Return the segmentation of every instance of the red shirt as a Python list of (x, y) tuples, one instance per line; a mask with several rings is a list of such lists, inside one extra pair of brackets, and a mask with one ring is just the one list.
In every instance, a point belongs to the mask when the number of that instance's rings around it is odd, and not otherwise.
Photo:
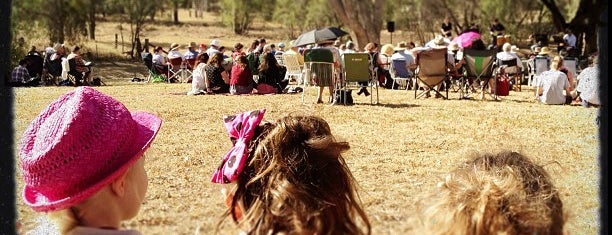
[(251, 70), (247, 67), (243, 68), (243, 67), (236, 63), (232, 68), (231, 72), (230, 81), (230, 85), (233, 85), (246, 86), (250, 85), (253, 78), (253, 76)]

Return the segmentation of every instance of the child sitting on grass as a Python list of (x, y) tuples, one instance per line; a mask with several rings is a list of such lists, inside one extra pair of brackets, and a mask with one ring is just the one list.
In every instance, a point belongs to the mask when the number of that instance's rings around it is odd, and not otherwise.
[(20, 151), (21, 170), (24, 182), (23, 199), (27, 205), (36, 211), (47, 212), (51, 220), (57, 223), (51, 227), (40, 226), (34, 230), (34, 234), (108, 234), (139, 235), (137, 230), (119, 230), (121, 221), (130, 219), (136, 216), (144, 199), (147, 189), (147, 175), (144, 168), (144, 155), (154, 139), (161, 125), (161, 119), (153, 114), (142, 112), (131, 112), (119, 101), (90, 87), (79, 87), (55, 100), (32, 121), (23, 136)]
[(272, 123), (268, 122), (260, 123), (266, 110), (262, 109), (223, 118), (225, 126), (234, 144), (220, 166), (213, 174), (212, 182), (225, 184), (235, 183), (234, 189), (228, 194), (227, 202), (228, 206), (223, 218), (231, 217), (246, 234), (370, 234), (371, 228), (369, 221), (361, 205), (356, 189), (356, 183), (341, 153), (349, 149), (349, 143), (335, 140), (327, 122), (321, 118), (312, 116), (286, 116)]

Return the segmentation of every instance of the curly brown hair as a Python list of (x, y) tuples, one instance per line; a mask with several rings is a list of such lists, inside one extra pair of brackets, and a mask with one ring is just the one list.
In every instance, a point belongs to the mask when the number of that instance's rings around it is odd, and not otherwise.
[(362, 207), (356, 188), (355, 180), (341, 154), (350, 148), (349, 143), (335, 140), (327, 122), (320, 117), (291, 115), (282, 118), (273, 124), (269, 123), (261, 124), (256, 128), (254, 137), (249, 146), (249, 157), (245, 166), (237, 181), (231, 208), (241, 207), (243, 212), (239, 219), (236, 210), (227, 209), (223, 218), (231, 217), (248, 234), (371, 234), (371, 225)]
[(566, 219), (563, 210), (563, 205), (557, 190), (553, 185), (548, 174), (542, 166), (537, 165), (525, 156), (515, 152), (504, 151), (497, 154), (486, 154), (477, 157), (449, 173), (433, 192), (424, 196), (419, 205), (419, 211), (421, 216), (416, 234), (471, 234), (475, 235), (498, 234), (514, 235), (523, 234), (545, 234), (558, 235), (563, 234), (563, 227)]

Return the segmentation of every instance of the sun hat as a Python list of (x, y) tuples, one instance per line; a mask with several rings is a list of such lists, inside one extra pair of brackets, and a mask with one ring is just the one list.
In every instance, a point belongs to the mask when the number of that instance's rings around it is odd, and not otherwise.
[(446, 44), (443, 37), (439, 35), (437, 35), (434, 40), (435, 45), (440, 46), (445, 46)]
[(177, 43), (172, 43), (170, 47), (171, 52), (173, 50), (174, 50), (178, 49), (180, 45)]
[(407, 47), (407, 43), (404, 41), (400, 41), (402, 42), (399, 42), (395, 48), (396, 52), (397, 51), (405, 50)]
[(546, 55), (550, 54), (551, 50), (547, 47), (543, 47), (539, 50), (541, 51), (537, 54), (542, 55)]
[(283, 42), (279, 42), (278, 45), (279, 48), (285, 48), (285, 44)]
[(190, 42), (189, 47), (189, 48), (193, 48), (197, 47), (197, 44), (194, 42)]
[(451, 42), (448, 47), (448, 50), (452, 51), (456, 51), (461, 49), (460, 48), (457, 42)]
[(210, 44), (212, 46), (219, 47), (220, 46), (220, 42), (217, 40), (212, 40)]
[(44, 109), (30, 124), (24, 133), (19, 152), (24, 185), (22, 196), (26, 204), (36, 211), (51, 211), (64, 209), (77, 204), (90, 197), (129, 169), (146, 151), (155, 137), (161, 125), (161, 119), (153, 114), (142, 112), (131, 112), (119, 101), (92, 88), (86, 86), (77, 88), (61, 96)]
[(511, 52), (516, 53), (520, 52), (519, 48), (515, 45), (512, 45), (511, 48)]

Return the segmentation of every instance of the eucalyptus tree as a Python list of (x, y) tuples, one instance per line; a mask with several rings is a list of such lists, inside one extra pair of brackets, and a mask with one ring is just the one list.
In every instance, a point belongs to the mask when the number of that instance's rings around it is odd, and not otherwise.
[[(578, 6), (573, 9), (569, 9), (564, 6), (568, 5), (566, 1), (544, 0), (539, 1), (550, 11), (553, 24), (558, 31), (562, 31), (568, 28), (576, 35), (578, 39), (584, 39), (584, 44), (582, 40), (577, 40), (577, 48), (581, 49), (581, 52), (587, 54), (592, 53), (597, 51), (597, 27), (604, 25), (599, 19), (603, 12), (608, 6), (608, 2), (605, 0), (581, 0), (578, 2)], [(572, 18), (570, 13), (574, 13)], [(575, 12), (571, 11), (575, 9)]]
[(12, 9), (13, 11), (12, 20), (16, 22), (15, 30), (23, 31), (26, 35), (28, 31), (37, 30), (46, 30), (50, 42), (58, 42), (62, 43), (68, 39), (70, 41), (75, 41), (83, 36), (87, 35), (87, 21), (88, 23), (87, 11), (82, 10), (88, 0), (22, 0), (18, 1), (13, 1)]
[(339, 21), (349, 28), (350, 34), (359, 47), (362, 47), (369, 42), (380, 43), (380, 33), (383, 23), (382, 19), (385, 0), (370, 0), (366, 1), (360, 0), (328, 0), (329, 3)]
[(258, 15), (256, 14), (264, 9), (262, 7), (264, 3), (273, 5), (274, 0), (273, 2), (262, 0), (221, 0), (221, 6), (222, 20), (226, 25), (231, 27), (234, 33), (241, 35), (247, 33), (249, 28), (252, 25), (254, 18)]
[(162, 0), (106, 0), (106, 3), (112, 5), (114, 10), (122, 16), (123, 20), (130, 24), (131, 42), (131, 49), (129, 53), (132, 58), (139, 58), (138, 54), (143, 50), (139, 47), (140, 43), (140, 34), (146, 22), (146, 17), (151, 15), (158, 11), (162, 4)]

